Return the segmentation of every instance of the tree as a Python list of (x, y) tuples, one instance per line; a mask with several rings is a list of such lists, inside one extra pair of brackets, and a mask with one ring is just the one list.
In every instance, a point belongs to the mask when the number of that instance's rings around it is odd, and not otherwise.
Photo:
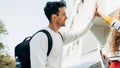
[(4, 38), (4, 36), (8, 35), (8, 33), (5, 27), (5, 23), (4, 25), (3, 23), (0, 19), (0, 68), (14, 68), (15, 64), (15, 59), (9, 55), (7, 51), (5, 50), (5, 46), (3, 42), (2, 43), (2, 39)]

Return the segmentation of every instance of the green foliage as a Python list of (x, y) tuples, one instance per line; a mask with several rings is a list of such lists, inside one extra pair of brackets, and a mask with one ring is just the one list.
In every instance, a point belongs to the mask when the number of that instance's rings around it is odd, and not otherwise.
[(0, 49), (3, 49), (4, 47), (2, 43), (0, 43)]
[(3, 23), (0, 19), (0, 32), (1, 34), (5, 32), (6, 32), (5, 24), (3, 24)]
[(5, 27), (5, 23), (4, 25), (0, 19), (0, 67), (1, 68), (14, 68), (15, 66), (15, 59), (8, 54), (6, 50), (5, 52), (5, 47), (2, 41), (2, 36), (1, 35), (5, 35), (3, 36), (7, 35), (5, 33), (7, 32)]

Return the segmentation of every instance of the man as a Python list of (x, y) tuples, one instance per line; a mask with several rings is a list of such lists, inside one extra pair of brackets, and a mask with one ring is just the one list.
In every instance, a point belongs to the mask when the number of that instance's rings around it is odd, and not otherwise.
[[(93, 24), (92, 22), (91, 24), (91, 21), (95, 17), (96, 9), (95, 11), (92, 19), (89, 21), (85, 22), (87, 24), (84, 24), (83, 30), (79, 29), (75, 29), (77, 30), (77, 33), (73, 32), (75, 31), (67, 32), (62, 32), (62, 31), (60, 32), (62, 36), (62, 38), (58, 32), (61, 27), (64, 26), (65, 26), (65, 22), (67, 18), (65, 10), (65, 6), (67, 6), (62, 2), (47, 2), (47, 3), (44, 9), (45, 14), (49, 21), (49, 26), (43, 29), (46, 29), (51, 35), (53, 40), (53, 44), (52, 49), (49, 55), (50, 56), (47, 56), (48, 44), (47, 37), (44, 33), (40, 32), (35, 35), (32, 39), (30, 43), (30, 50), (31, 64), (31, 68), (61, 68), (62, 56), (63, 49), (63, 45), (64, 45), (75, 40), (80, 38), (83, 35), (90, 29)], [(63, 41), (62, 39), (63, 36)]]

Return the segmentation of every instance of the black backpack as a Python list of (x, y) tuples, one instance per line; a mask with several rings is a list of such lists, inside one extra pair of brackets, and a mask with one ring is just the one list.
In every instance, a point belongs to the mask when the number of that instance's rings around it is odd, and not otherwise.
[(39, 32), (42, 32), (46, 34), (48, 39), (48, 50), (47, 55), (48, 57), (52, 48), (52, 42), (53, 44), (52, 39), (52, 38), (49, 32), (48, 31), (43, 29), (44, 30), (41, 30), (37, 32), (34, 34), (32, 34), (34, 35), (26, 38), (20, 43), (15, 47), (15, 57), (18, 57), (19, 58), (19, 62), (20, 60), (22, 64), (20, 65), (22, 65), (21, 68), (31, 68), (30, 55), (30, 46), (29, 45), (30, 41), (33, 37), (33, 36)]

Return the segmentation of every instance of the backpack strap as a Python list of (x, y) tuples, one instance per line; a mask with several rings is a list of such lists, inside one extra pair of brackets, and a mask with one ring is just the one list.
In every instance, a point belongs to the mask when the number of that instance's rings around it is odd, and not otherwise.
[[(50, 34), (47, 30), (43, 29), (41, 30), (40, 30), (33, 35), (32, 37), (36, 34), (40, 32), (42, 32), (46, 34), (48, 39), (48, 48), (47, 55), (48, 57), (51, 51), (53, 42), (52, 39), (52, 38)], [(58, 32), (62, 39), (64, 41), (62, 34), (59, 32)]]
[(48, 48), (47, 55), (48, 57), (51, 51), (53, 42), (52, 39), (52, 38), (50, 34), (47, 30), (43, 29), (39, 31), (34, 34), (33, 36), (39, 32), (42, 32), (46, 34), (48, 39)]
[(59, 32), (58, 32), (62, 39), (63, 42), (64, 40), (62, 34)]

